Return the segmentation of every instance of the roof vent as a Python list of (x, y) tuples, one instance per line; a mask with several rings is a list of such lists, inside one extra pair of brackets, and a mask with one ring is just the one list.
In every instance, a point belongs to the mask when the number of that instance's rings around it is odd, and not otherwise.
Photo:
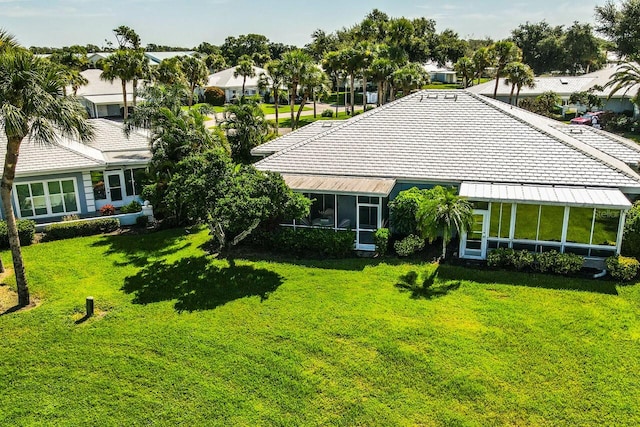
[(452, 100), (457, 101), (458, 94), (445, 94), (444, 98), (445, 100), (450, 99), (454, 99)]
[(583, 130), (580, 128), (570, 128), (569, 131), (570, 134), (583, 134)]
[(323, 129), (325, 127), (332, 127), (333, 125), (333, 123), (329, 122), (323, 122), (322, 125)]
[(567, 79), (563, 78), (560, 78), (560, 83), (563, 85), (568, 85), (568, 83), (569, 83)]
[(440, 94), (430, 93), (428, 94), (427, 95), (427, 99), (438, 99), (439, 95)]

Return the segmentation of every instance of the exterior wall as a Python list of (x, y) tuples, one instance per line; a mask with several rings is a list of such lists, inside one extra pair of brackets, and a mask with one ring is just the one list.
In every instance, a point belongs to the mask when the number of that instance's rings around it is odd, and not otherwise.
[[(42, 182), (56, 180), (72, 179), (75, 183), (76, 197), (78, 204), (79, 215), (87, 214), (91, 212), (87, 206), (87, 199), (84, 190), (83, 174), (79, 172), (77, 173), (47, 175), (28, 177), (24, 177), (16, 178), (14, 182), (14, 188), (12, 192), (12, 203), (16, 218), (20, 218), (20, 214), (19, 209), (16, 204), (15, 185), (23, 183)], [(61, 214), (45, 215), (29, 218), (37, 221), (46, 221), (68, 215), (67, 213), (59, 213)], [(0, 210), (3, 218), (6, 217), (0, 205)]]
[(627, 111), (634, 111), (634, 105), (629, 99), (625, 98), (624, 99), (620, 98), (613, 98), (615, 99), (606, 100), (606, 98), (602, 109), (606, 111), (611, 111), (615, 113), (621, 113)]

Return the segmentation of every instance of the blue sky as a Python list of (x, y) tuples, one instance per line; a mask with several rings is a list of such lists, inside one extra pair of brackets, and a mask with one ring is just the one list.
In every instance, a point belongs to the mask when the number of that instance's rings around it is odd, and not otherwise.
[(487, 36), (497, 39), (507, 37), (516, 26), (527, 21), (536, 22), (545, 19), (548, 23), (569, 25), (574, 21), (593, 22), (594, 7), (606, 1), (585, 1), (543, 0), (522, 2), (501, 0), (466, 1), (418, 0), (348, 0), (343, 2), (316, 0), (197, 0), (0, 0), (0, 26), (15, 35), (22, 45), (53, 46), (93, 43), (103, 47), (105, 39), (113, 40), (112, 29), (120, 25), (129, 25), (140, 34), (143, 44), (152, 43), (192, 47), (204, 41), (220, 45), (226, 36), (250, 33), (263, 34), (273, 41), (302, 46), (310, 41), (310, 35), (317, 27), (329, 32), (359, 22), (372, 8), (378, 8), (392, 16), (423, 17), (436, 19), (438, 32), (451, 27), (462, 37), (483, 38)]

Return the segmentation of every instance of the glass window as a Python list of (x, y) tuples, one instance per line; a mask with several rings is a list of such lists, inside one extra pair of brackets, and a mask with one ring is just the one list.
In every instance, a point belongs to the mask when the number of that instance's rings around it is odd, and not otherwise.
[(570, 209), (566, 242), (588, 244), (590, 243), (591, 231), (594, 209), (592, 208), (587, 208), (571, 207)]
[(146, 174), (146, 170), (142, 168), (133, 169), (134, 188), (135, 194), (136, 195), (141, 195), (142, 191), (143, 184), (145, 181)]
[(335, 218), (335, 195), (331, 194), (309, 194), (309, 196), (312, 200), (312, 205), (310, 209), (311, 225), (318, 226), (329, 226), (333, 227)]
[(75, 188), (73, 180), (65, 180), (61, 181), (56, 181), (38, 182), (27, 184), (16, 184), (16, 193), (21, 217), (29, 217), (56, 214), (68, 212), (74, 212), (78, 210)]
[(474, 209), (481, 210), (488, 210), (489, 206), (489, 204), (488, 202), (480, 201), (472, 201), (471, 203)]
[(31, 201), (31, 196), (29, 186), (28, 184), (20, 184), (16, 186), (16, 190), (20, 212), (21, 217), (33, 216), (33, 209)]
[(537, 240), (537, 234), (540, 205), (521, 204), (516, 205), (516, 217), (515, 232), (514, 239), (531, 240)]
[(358, 223), (360, 229), (371, 229), (375, 230), (378, 226), (378, 207), (363, 206), (359, 206), (359, 225)]
[(541, 206), (541, 211), (539, 223), (539, 227), (538, 240), (549, 241), (555, 241), (560, 242), (562, 238), (562, 234), (565, 206)]
[(107, 198), (106, 195), (104, 179), (104, 175), (102, 171), (91, 171), (91, 177), (94, 195), (94, 200), (104, 200)]
[(620, 210), (602, 209), (596, 209), (594, 227), (593, 231), (592, 244), (595, 245), (616, 246), (620, 216)]
[(492, 203), (489, 235), (492, 237), (509, 238), (511, 219), (511, 203)]
[(358, 203), (367, 204), (378, 204), (380, 200), (380, 198), (379, 197), (359, 196), (358, 199)]

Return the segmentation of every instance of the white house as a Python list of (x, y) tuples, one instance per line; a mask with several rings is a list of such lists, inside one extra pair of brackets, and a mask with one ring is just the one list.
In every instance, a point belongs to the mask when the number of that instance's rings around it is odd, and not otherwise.
[(625, 214), (640, 193), (640, 147), (632, 141), (589, 127), (569, 126), (504, 103), (465, 91), (421, 91), (305, 137), (299, 138), (285, 136), (253, 151), (257, 156), (277, 151), (254, 164), (258, 169), (279, 172), (293, 190), (307, 194), (313, 201), (310, 217), (296, 220), (291, 226), (302, 227), (319, 226), (356, 231), (356, 249), (375, 250), (373, 233), (389, 221), (387, 205), (400, 191), (413, 187), (430, 188), (436, 185), (452, 186), (475, 205), (473, 229), (461, 237), (459, 255), (464, 258), (484, 259), (490, 249), (501, 247), (542, 251), (555, 250), (580, 254), (595, 263), (620, 251)]
[[(112, 82), (102, 80), (100, 77), (102, 70), (98, 69), (88, 69), (79, 73), (88, 80), (88, 84), (84, 86), (79, 87), (77, 94), (81, 102), (85, 107), (90, 118), (113, 117), (122, 117), (124, 105), (121, 81), (117, 79)], [(127, 100), (129, 106), (132, 106), (133, 94), (133, 86), (132, 82), (127, 82), (126, 86)], [(138, 101), (142, 100), (138, 96)], [(138, 86), (141, 87), (142, 81)], [(69, 93), (72, 89), (68, 89)]]
[[(225, 101), (229, 103), (232, 99), (236, 99), (242, 96), (243, 76), (239, 75), (235, 77), (236, 66), (213, 74), (209, 75), (206, 87), (217, 87), (225, 91)], [(245, 95), (248, 96), (259, 94), (259, 90), (258, 85), (261, 73), (262, 74), (268, 75), (267, 71), (261, 67), (253, 66), (255, 77), (246, 77), (245, 88)]]

